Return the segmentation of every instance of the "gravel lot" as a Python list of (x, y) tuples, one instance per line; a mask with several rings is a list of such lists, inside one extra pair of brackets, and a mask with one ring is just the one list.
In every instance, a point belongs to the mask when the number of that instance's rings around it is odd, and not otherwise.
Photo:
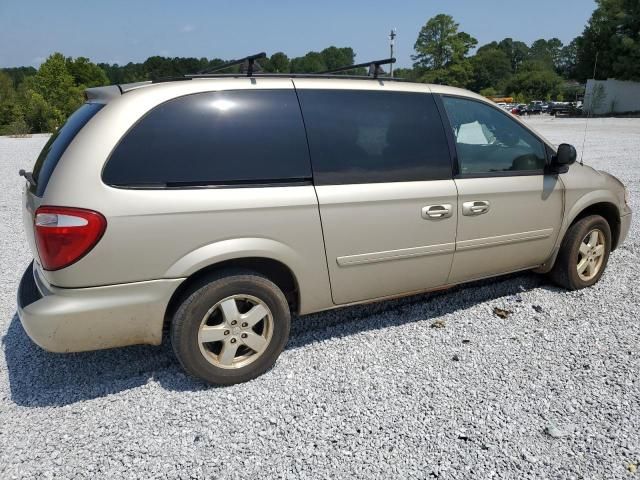
[[(312, 315), (295, 321), (290, 342), (273, 370), (257, 380), (229, 388), (210, 388), (182, 374), (169, 346), (132, 348), (59, 356), (42, 351), (27, 338), (16, 316), (15, 295), (19, 278), (30, 260), (20, 220), (18, 168), (30, 168), (47, 136), (24, 139), (0, 138), (0, 478), (347, 478), (376, 476), (380, 478), (632, 478), (633, 464), (640, 464), (640, 276), (640, 238), (636, 219), (626, 243), (613, 254), (603, 280), (591, 289), (570, 293), (555, 288), (536, 275), (524, 274), (473, 284), (442, 293)], [(630, 187), (632, 206), (640, 210), (640, 119), (591, 119), (584, 161), (617, 175)], [(581, 152), (585, 120), (534, 118), (528, 120), (552, 141), (573, 143)], [(506, 320), (493, 314), (494, 306), (514, 311)]]

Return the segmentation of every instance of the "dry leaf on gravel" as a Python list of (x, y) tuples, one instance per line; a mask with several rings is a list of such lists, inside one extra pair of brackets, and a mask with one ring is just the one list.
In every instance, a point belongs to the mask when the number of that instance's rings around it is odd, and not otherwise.
[(504, 309), (498, 307), (494, 307), (493, 311), (495, 315), (503, 319), (505, 319), (514, 312)]

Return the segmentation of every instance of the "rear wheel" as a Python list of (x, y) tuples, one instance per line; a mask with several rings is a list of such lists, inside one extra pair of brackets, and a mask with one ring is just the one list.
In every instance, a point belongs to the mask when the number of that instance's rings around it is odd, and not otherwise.
[(598, 215), (593, 215), (584, 218), (572, 225), (565, 236), (550, 277), (559, 285), (570, 290), (585, 288), (594, 284), (600, 279), (606, 267), (611, 249), (611, 232), (608, 222), (602, 217)]
[(171, 339), (174, 351), (183, 368), (190, 374), (213, 384), (234, 384), (252, 379), (262, 374), (273, 365), (287, 342), (290, 326), (290, 311), (284, 295), (274, 283), (257, 273), (249, 272), (235, 272), (210, 278), (189, 290), (175, 314), (171, 326)]

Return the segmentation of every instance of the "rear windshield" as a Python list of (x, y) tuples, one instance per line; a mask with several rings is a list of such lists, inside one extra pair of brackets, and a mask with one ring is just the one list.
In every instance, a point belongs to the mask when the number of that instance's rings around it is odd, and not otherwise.
[(37, 186), (30, 189), (34, 193), (38, 196), (42, 196), (49, 180), (58, 162), (65, 151), (76, 135), (83, 127), (104, 105), (96, 103), (85, 103), (68, 118), (67, 122), (52, 135), (44, 147), (36, 161), (33, 170), (33, 177), (36, 182)]

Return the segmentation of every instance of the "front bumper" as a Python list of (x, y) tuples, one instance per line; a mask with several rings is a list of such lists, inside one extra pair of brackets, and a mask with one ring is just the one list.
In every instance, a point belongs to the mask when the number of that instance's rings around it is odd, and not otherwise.
[(627, 214), (620, 217), (620, 233), (618, 241), (616, 246), (620, 246), (625, 240), (629, 232), (632, 219), (632, 212)]
[(183, 279), (167, 279), (99, 287), (71, 289), (53, 287), (44, 280), (32, 263), (24, 273), (18, 291), (18, 315), (28, 336), (43, 349), (54, 352), (77, 352), (140, 344), (160, 345), (162, 338), (162, 330), (166, 308), (173, 293)]

